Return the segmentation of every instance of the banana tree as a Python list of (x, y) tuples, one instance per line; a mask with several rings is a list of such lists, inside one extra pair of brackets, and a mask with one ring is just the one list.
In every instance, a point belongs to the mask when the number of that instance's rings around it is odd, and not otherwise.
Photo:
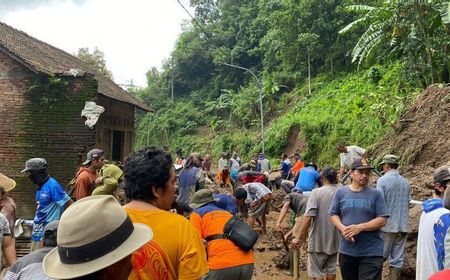
[(435, 64), (444, 64), (447, 59), (440, 54), (445, 53), (449, 41), (448, 24), (450, 22), (449, 1), (429, 0), (388, 0), (383, 2), (380, 6), (358, 5), (350, 5), (345, 8), (350, 12), (362, 14), (359, 18), (349, 24), (339, 31), (340, 35), (349, 32), (362, 26), (366, 29), (352, 50), (352, 62), (358, 62), (358, 67), (365, 61), (367, 61), (374, 53), (378, 52), (390, 55), (396, 58), (409, 57), (411, 61), (423, 58), (427, 59), (426, 64), (429, 70), (430, 79), (427, 83), (434, 83), (436, 75), (434, 68)]

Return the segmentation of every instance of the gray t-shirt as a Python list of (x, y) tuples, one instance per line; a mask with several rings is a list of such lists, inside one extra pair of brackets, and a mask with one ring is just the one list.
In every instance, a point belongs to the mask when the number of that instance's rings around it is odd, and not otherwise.
[[(368, 222), (378, 217), (389, 217), (389, 211), (380, 191), (366, 186), (362, 191), (356, 192), (351, 190), (349, 186), (344, 186), (337, 190), (334, 197), (329, 211), (329, 215), (336, 215), (340, 217), (342, 223), (347, 226)], [(345, 240), (341, 235), (339, 253), (355, 257), (362, 257), (383, 256), (383, 241), (379, 234), (379, 230), (373, 231), (363, 231), (354, 237), (354, 242)]]
[(323, 253), (330, 255), (337, 253), (339, 248), (339, 231), (332, 222), (328, 214), (328, 211), (331, 205), (333, 197), (337, 189), (336, 185), (326, 185), (313, 190), (309, 196), (309, 199), (307, 204), (305, 216), (313, 217), (312, 225), (309, 232), (308, 245), (308, 252)]
[[(7, 236), (11, 236), (11, 234), (9, 224), (7, 219), (5, 215), (1, 213), (0, 214), (0, 248), (2, 248), (3, 242), (3, 237)], [(2, 259), (2, 256), (3, 250), (0, 250), (0, 259)]]
[(286, 195), (283, 201), (283, 204), (289, 201), (290, 203), (290, 208), (295, 212), (296, 216), (300, 216), (304, 214), (305, 212), (308, 200), (308, 196), (295, 192)]

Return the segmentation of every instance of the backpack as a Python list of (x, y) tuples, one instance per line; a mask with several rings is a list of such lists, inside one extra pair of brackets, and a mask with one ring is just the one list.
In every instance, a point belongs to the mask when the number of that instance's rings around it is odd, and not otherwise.
[(76, 173), (76, 174), (69, 182), (65, 187), (65, 190), (66, 192), (73, 201), (76, 201), (76, 196), (75, 191), (76, 193), (76, 186), (75, 188), (76, 182), (76, 180), (79, 175), (84, 171), (87, 171), (83, 169), (84, 170), (78, 170)]
[(244, 222), (237, 216), (232, 216), (227, 222), (224, 226), (224, 233), (222, 234), (209, 236), (205, 238), (207, 242), (218, 239), (229, 239), (237, 246), (242, 250), (246, 252), (250, 251), (256, 243), (258, 238), (258, 233), (255, 231), (248, 225)]

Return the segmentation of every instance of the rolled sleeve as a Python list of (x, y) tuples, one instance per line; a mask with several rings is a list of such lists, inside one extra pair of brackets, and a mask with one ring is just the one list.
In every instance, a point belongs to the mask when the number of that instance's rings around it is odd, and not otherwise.
[(313, 191), (310, 195), (310, 196), (307, 203), (305, 212), (305, 216), (314, 217), (317, 215), (319, 205), (318, 204), (318, 199), (317, 192)]

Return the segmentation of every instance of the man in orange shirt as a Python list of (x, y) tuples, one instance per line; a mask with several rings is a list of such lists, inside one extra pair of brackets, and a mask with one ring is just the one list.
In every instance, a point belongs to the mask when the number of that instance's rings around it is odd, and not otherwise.
[(207, 244), (208, 265), (209, 271), (207, 275), (202, 279), (208, 279), (223, 280), (227, 279), (244, 280), (251, 280), (253, 273), (253, 269), (255, 261), (252, 250), (246, 252), (241, 249), (230, 240), (219, 237), (224, 233), (224, 227), (228, 220), (232, 218), (232, 214), (218, 207), (211, 191), (206, 189), (196, 191), (189, 206), (194, 210), (190, 217), (190, 221), (197, 231), (202, 239), (206, 240)]
[(88, 152), (86, 160), (80, 168), (76, 176), (75, 189), (76, 200), (80, 200), (80, 199), (91, 195), (96, 183), (100, 184), (103, 181), (99, 174), (99, 170), (103, 167), (104, 163), (104, 152), (99, 149), (93, 149)]
[(132, 222), (145, 224), (152, 228), (154, 235), (153, 239), (132, 255), (132, 271), (128, 280), (200, 280), (208, 271), (205, 251), (202, 242), (192, 224), (184, 217), (169, 211), (175, 199), (176, 181), (176, 176), (171, 155), (155, 147), (147, 147), (130, 154), (124, 164), (125, 194), (129, 202), (124, 207)]
[(295, 178), (300, 171), (305, 165), (302, 159), (299, 154), (300, 153), (295, 153), (294, 155), (295, 165), (291, 168), (290, 172), (291, 174), (287, 177), (291, 178)]

